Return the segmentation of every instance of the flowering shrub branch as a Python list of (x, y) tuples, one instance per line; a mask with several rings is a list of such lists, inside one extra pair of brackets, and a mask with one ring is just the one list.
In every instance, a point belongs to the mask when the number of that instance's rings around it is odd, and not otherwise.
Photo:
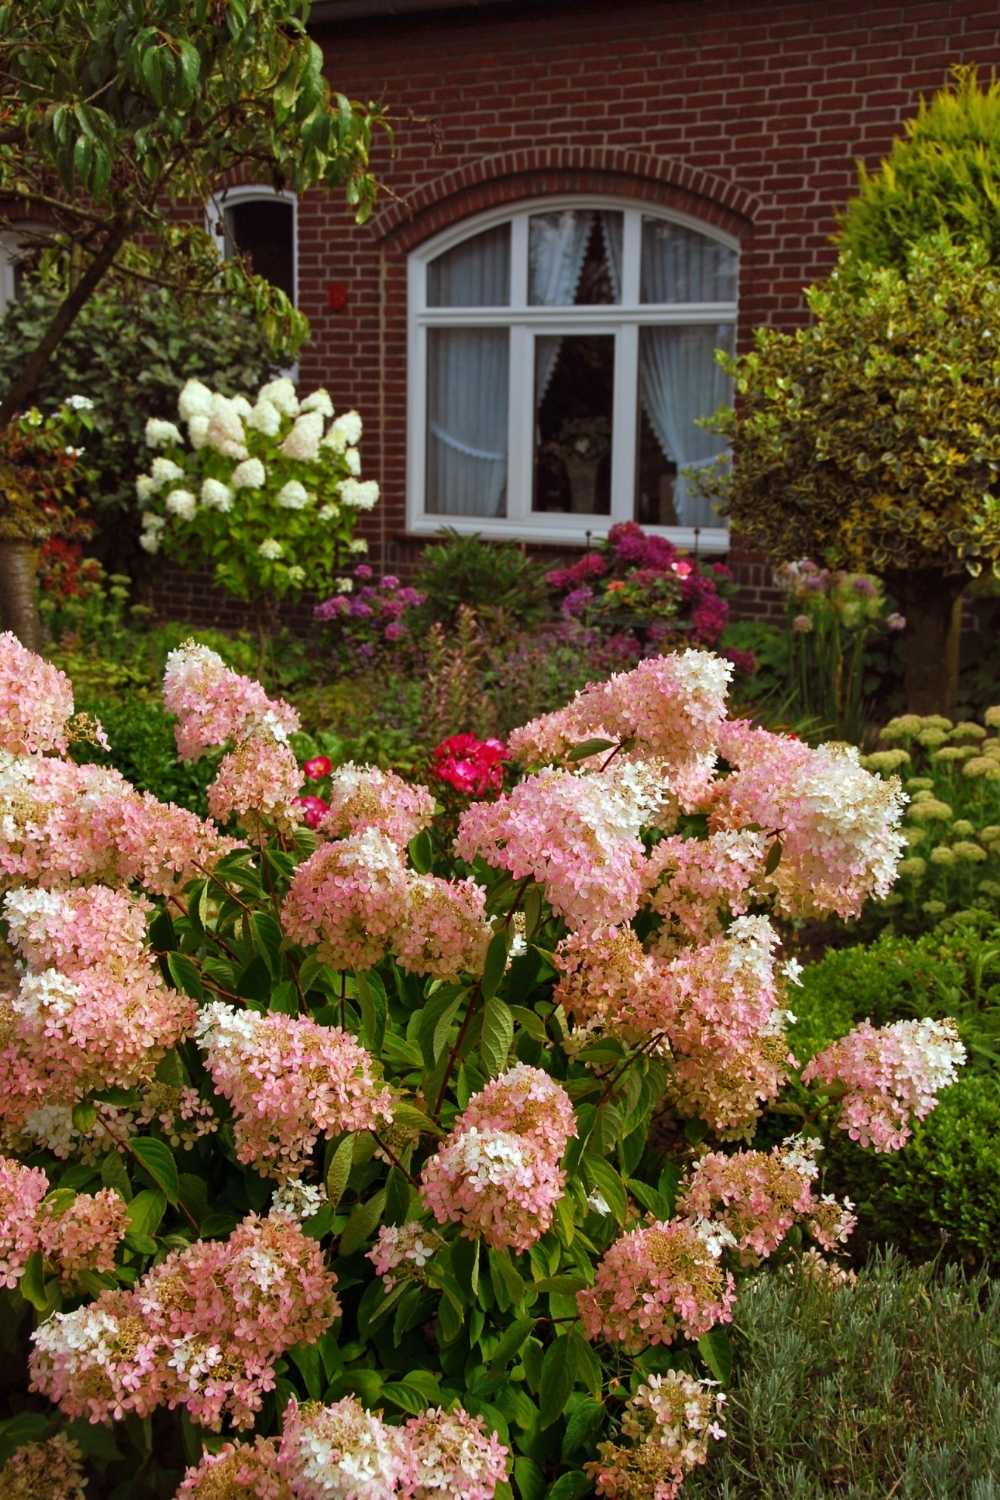
[[(949, 1024), (858, 1028), (814, 1059), (801, 1078), (816, 1127), (767, 1150), (753, 1141), (759, 1119), (798, 1075), (785, 1033), (795, 964), (782, 962), (773, 914), (857, 913), (870, 895), (889, 891), (900, 851), (901, 792), (840, 747), (811, 748), (725, 717), (729, 664), (700, 650), (647, 660), (519, 730), (484, 774), (489, 799), (465, 803), (452, 845), (432, 792), (372, 768), (309, 763), (323, 810), (308, 806), (290, 744), (296, 712), (192, 643), (170, 655), (164, 686), (182, 756), (222, 755), (208, 796), (219, 827), (137, 795), (120, 777), (66, 760), (73, 692), (63, 676), (0, 636), (0, 878), (3, 930), (17, 964), (0, 968), (0, 1279), (30, 1314), (24, 1380), (53, 1412), (20, 1429), (1, 1481), (47, 1472), (75, 1485), (81, 1464), (137, 1494), (475, 1498), (548, 1495), (673, 1496), (724, 1433), (720, 1420), (730, 1355), (725, 1333), (746, 1271), (807, 1252), (819, 1275), (854, 1226), (851, 1205), (817, 1193), (822, 1135), (831, 1128), (893, 1151), (953, 1078), (964, 1052)], [(170, 1451), (139, 1448), (153, 1413)]]

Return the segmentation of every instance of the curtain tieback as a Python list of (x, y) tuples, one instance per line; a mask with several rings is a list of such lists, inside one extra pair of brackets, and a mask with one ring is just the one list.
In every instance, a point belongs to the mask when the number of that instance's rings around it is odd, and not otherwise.
[(479, 449), (466, 444), (455, 438), (438, 425), (431, 423), (431, 431), (433, 436), (446, 445), (468, 457), (479, 460), (493, 462), (500, 462), (505, 460), (506, 455), (502, 452), (493, 452)]

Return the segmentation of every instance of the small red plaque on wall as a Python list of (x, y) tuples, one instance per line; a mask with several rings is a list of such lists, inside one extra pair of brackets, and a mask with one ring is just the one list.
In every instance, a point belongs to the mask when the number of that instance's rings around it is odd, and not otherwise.
[(336, 312), (344, 311), (348, 302), (348, 289), (346, 283), (340, 281), (327, 283), (326, 288), (327, 305), (330, 310)]

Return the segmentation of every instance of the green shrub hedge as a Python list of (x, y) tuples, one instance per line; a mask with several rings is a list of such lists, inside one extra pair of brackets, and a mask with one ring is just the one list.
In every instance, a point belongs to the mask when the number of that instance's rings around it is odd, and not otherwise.
[(801, 1063), (867, 1016), (876, 1026), (914, 1017), (955, 1015), (969, 1055), (967, 1067), (900, 1153), (879, 1154), (862, 1150), (838, 1132), (825, 1156), (825, 1190), (848, 1195), (858, 1206), (860, 1224), (852, 1245), (862, 1255), (873, 1243), (890, 1242), (911, 1257), (922, 1258), (939, 1253), (975, 1263), (994, 1258), (1000, 1238), (1000, 966), (1000, 928), (988, 936), (962, 929), (913, 940), (886, 934), (870, 946), (833, 951), (804, 971), (802, 986), (793, 1003), (797, 1019), (791, 1035), (794, 1053)]

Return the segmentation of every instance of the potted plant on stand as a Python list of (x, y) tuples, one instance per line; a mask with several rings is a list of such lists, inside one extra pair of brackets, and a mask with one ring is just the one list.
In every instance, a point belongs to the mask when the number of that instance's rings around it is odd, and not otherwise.
[(93, 424), (89, 414), (92, 403), (85, 397), (71, 397), (57, 412), (44, 416), (36, 407), (20, 414), (0, 432), (0, 629), (12, 631), (27, 649), (38, 650), (41, 644), (41, 626), (37, 603), (36, 581), (41, 548), (53, 536), (82, 539), (92, 531), (86, 515), (86, 501), (80, 493), (89, 476), (79, 462), (84, 449), (74, 441)]

